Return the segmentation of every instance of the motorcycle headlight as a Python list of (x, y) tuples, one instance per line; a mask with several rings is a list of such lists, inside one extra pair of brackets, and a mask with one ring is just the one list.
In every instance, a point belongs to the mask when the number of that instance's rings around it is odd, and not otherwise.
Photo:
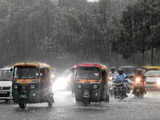
[(110, 80), (112, 80), (114, 78), (111, 76), (107, 78)]
[(139, 77), (136, 78), (136, 83), (140, 83), (141, 82), (141, 78)]

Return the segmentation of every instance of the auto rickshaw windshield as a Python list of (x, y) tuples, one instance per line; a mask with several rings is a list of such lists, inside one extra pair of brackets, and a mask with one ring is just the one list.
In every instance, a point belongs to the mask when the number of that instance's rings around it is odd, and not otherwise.
[(14, 78), (17, 78), (24, 79), (22, 78), (27, 79), (31, 79), (29, 78), (35, 79), (39, 77), (39, 72), (38, 68), (31, 66), (17, 66), (19, 67), (15, 67), (14, 70)]
[(77, 71), (76, 79), (79, 80), (79, 79), (83, 79), (86, 80), (84, 79), (89, 80), (100, 80), (100, 72), (98, 68), (94, 67), (80, 67), (82, 68), (78, 68)]

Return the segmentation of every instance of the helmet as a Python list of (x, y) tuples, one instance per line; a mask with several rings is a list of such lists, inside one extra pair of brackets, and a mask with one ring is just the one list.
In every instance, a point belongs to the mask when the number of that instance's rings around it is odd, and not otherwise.
[(136, 72), (138, 74), (143, 74), (143, 70), (141, 69), (137, 69)]
[(111, 67), (111, 69), (110, 69), (113, 74), (116, 70), (116, 67)]
[(118, 72), (119, 74), (123, 74), (123, 70), (120, 68), (119, 67)]

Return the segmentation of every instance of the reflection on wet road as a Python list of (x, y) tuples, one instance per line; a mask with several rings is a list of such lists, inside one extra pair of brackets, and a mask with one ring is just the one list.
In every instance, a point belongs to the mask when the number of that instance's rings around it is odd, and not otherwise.
[(111, 100), (110, 104), (103, 103), (99, 104), (96, 104), (88, 106), (84, 106), (81, 104), (76, 104), (73, 95), (69, 92), (64, 91), (60, 91), (55, 93), (55, 103), (52, 108), (47, 108), (47, 103), (39, 104), (34, 104), (28, 105), (28, 106), (25, 110), (21, 110), (18, 106), (18, 105), (2, 103), (0, 105), (0, 120), (107, 120), (117, 120), (115, 119), (122, 120), (149, 120), (153, 119), (155, 120), (159, 120), (160, 116), (159, 112), (160, 108), (160, 93), (156, 92), (150, 93), (145, 96), (144, 99), (138, 99), (131, 95), (127, 98), (126, 99), (121, 101), (112, 99)]

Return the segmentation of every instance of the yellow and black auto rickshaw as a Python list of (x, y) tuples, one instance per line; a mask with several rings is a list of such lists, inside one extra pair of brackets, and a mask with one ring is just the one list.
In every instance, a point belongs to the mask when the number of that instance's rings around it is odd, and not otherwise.
[(86, 105), (87, 105), (93, 102), (100, 102), (102, 101), (109, 102), (109, 95), (108, 78), (108, 73), (109, 71), (107, 67), (103, 65), (99, 64), (77, 64), (79, 65), (75, 65), (72, 69), (73, 73), (73, 91), (75, 95), (75, 98), (77, 102), (82, 102)]
[(12, 70), (13, 72), (13, 84), (12, 88), (13, 92), (13, 99), (15, 103), (18, 103), (20, 108), (25, 108), (27, 103), (36, 103), (47, 102), (50, 108), (52, 105), (52, 104), (54, 101), (52, 87), (52, 82), (50, 78), (50, 74), (51, 68), (48, 64), (40, 63), (31, 63), (27, 62), (25, 63), (18, 63), (14, 65)]

